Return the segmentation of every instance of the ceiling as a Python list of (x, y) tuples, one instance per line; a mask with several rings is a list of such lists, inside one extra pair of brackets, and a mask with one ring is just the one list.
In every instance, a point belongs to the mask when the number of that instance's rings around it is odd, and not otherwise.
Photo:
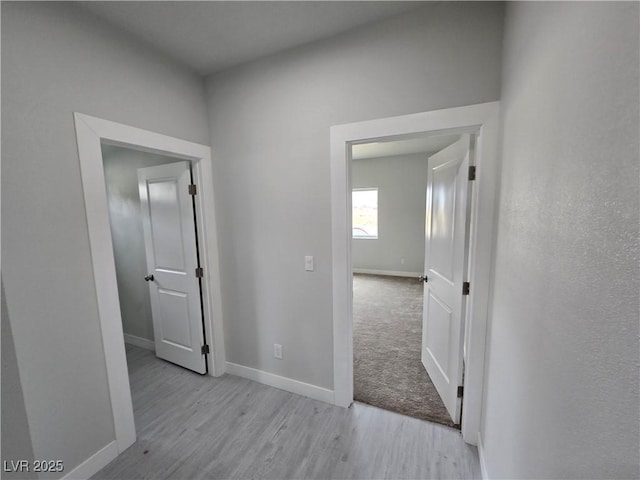
[(358, 160), (385, 157), (399, 156), (419, 153), (428, 156), (437, 152), (450, 145), (460, 138), (460, 135), (427, 135), (419, 137), (398, 140), (380, 141), (355, 145), (352, 146), (352, 160)]
[(141, 39), (203, 75), (212, 74), (236, 65), (339, 34), (356, 27), (415, 9), (425, 5), (421, 1), (81, 1), (78, 4), (115, 26)]

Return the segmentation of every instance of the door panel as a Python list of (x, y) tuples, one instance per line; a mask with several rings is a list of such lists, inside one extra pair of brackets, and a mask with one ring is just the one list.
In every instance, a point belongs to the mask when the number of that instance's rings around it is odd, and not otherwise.
[(460, 140), (432, 156), (428, 160), (425, 236), (425, 272), (423, 321), (422, 362), (442, 399), (454, 423), (460, 423), (461, 401), (457, 394), (458, 386), (462, 385), (464, 320), (466, 297), (462, 295), (462, 287), (466, 277), (466, 249), (468, 233), (468, 174), (470, 143), (470, 135), (463, 135)]
[(191, 176), (189, 162), (181, 162), (139, 169), (138, 174), (148, 274), (154, 276), (149, 282), (156, 352), (156, 356), (200, 373), (206, 373), (206, 358), (200, 350), (204, 342), (199, 279), (195, 276), (198, 265), (194, 216), (192, 199), (188, 192)]
[(161, 328), (160, 335), (162, 342), (170, 343), (177, 347), (190, 348), (190, 341), (191, 337), (190, 326), (188, 320), (189, 316), (188, 307), (188, 297), (185, 293), (166, 290), (158, 288), (159, 311), (160, 319), (159, 324)]
[(451, 334), (450, 329), (452, 321), (452, 312), (446, 304), (436, 298), (432, 292), (429, 292), (426, 307), (429, 321), (427, 324), (425, 349), (447, 382), (449, 381), (447, 373), (449, 370), (449, 339)]
[(452, 282), (453, 276), (453, 242), (455, 215), (453, 208), (455, 204), (456, 176), (459, 165), (453, 161), (439, 165), (431, 170), (433, 177), (433, 190), (431, 216), (431, 237), (429, 257), (430, 261), (429, 267), (433, 273)]
[(182, 233), (182, 220), (180, 214), (177, 182), (170, 179), (147, 182), (152, 244), (155, 265), (159, 268), (176, 271), (185, 272), (184, 247)]

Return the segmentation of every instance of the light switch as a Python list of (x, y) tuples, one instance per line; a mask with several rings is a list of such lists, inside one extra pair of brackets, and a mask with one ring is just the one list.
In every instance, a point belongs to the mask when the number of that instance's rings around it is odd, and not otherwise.
[(313, 256), (305, 256), (305, 271), (314, 271), (314, 260)]

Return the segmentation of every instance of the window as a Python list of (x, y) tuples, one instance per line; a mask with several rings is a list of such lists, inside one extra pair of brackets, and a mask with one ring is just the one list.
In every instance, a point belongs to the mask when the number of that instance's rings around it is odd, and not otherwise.
[(378, 188), (368, 188), (366, 189), (354, 189), (352, 192), (352, 237), (359, 239), (378, 239)]

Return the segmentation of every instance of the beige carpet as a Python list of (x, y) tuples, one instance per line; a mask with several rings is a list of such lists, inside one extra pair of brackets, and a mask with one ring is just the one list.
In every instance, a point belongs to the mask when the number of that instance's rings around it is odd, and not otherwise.
[(355, 274), (353, 281), (354, 294), (353, 307), (354, 369), (354, 400), (414, 417), (439, 423), (449, 426), (454, 426), (439, 395), (428, 376), (421, 362), (423, 286), (417, 279)]

